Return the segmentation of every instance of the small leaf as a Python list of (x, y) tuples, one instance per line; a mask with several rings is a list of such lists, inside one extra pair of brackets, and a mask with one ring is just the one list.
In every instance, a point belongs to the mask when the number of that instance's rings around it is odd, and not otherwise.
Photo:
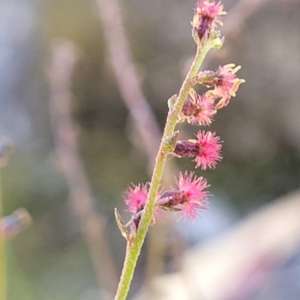
[(164, 144), (163, 149), (164, 153), (169, 153), (173, 152), (176, 145), (177, 139), (178, 139), (179, 131), (177, 130), (170, 136), (166, 137), (165, 141), (164, 139)]
[(130, 240), (130, 233), (127, 229), (123, 220), (116, 207), (114, 210), (114, 212), (115, 216), (118, 227), (123, 237), (128, 241)]
[(175, 104), (177, 99), (177, 95), (175, 93), (173, 96), (168, 99), (168, 104), (169, 110), (172, 110)]

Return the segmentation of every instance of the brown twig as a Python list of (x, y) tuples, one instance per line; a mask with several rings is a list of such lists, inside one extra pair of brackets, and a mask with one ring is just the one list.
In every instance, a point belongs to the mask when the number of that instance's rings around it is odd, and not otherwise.
[[(103, 30), (106, 42), (107, 50), (109, 61), (115, 75), (117, 83), (124, 101), (128, 109), (143, 142), (145, 151), (148, 156), (150, 170), (152, 173), (152, 167), (161, 137), (161, 132), (154, 115), (141, 88), (137, 73), (135, 69), (128, 41), (125, 33), (120, 4), (115, 0), (108, 1), (104, 0), (96, 0), (98, 7), (99, 16), (103, 26)], [(239, 32), (246, 20), (262, 5), (270, 0), (241, 0), (230, 10), (223, 30), (226, 37), (234, 32)], [(166, 177), (165, 181), (170, 182), (172, 181), (167, 179), (173, 177), (171, 170), (166, 169), (164, 173)], [(216, 52), (211, 52), (209, 57), (211, 60)], [(205, 65), (208, 63), (209, 59), (206, 59)], [(175, 168), (171, 164), (170, 169)]]
[[(106, 42), (108, 58), (116, 79), (120, 92), (125, 103), (134, 122), (134, 126), (141, 138), (144, 150), (148, 157), (148, 161), (149, 173), (152, 174), (152, 170), (162, 134), (155, 117), (140, 86), (139, 77), (135, 69), (128, 41), (125, 34), (120, 5), (117, 0), (96, 0), (98, 7), (99, 17), (101, 21)], [(170, 170), (165, 170), (164, 181), (169, 183), (172, 181), (174, 173)]]
[[(148, 171), (151, 176), (155, 159), (159, 146), (162, 134), (160, 130), (155, 117), (143, 93), (133, 61), (128, 41), (125, 33), (120, 6), (118, 0), (96, 0), (99, 14), (106, 42), (107, 52), (110, 64), (115, 76), (122, 98), (128, 109), (131, 117), (134, 123), (134, 127), (139, 134), (143, 148), (148, 158)], [(165, 230), (163, 228), (167, 225), (162, 223), (153, 230), (154, 232), (151, 236), (148, 243), (148, 257), (146, 270), (146, 282), (149, 282), (152, 277), (162, 272), (163, 266), (163, 262), (162, 258), (167, 245), (164, 235)], [(169, 162), (166, 166), (164, 171), (163, 178), (164, 183), (168, 185), (173, 181), (173, 177), (176, 172), (176, 166)], [(158, 239), (160, 242), (159, 249), (156, 242)]]
[(52, 129), (55, 143), (55, 148), (58, 159), (69, 188), (70, 196), (70, 205), (80, 224), (80, 228), (82, 232), (90, 253), (91, 258), (93, 261), (100, 288), (105, 289), (112, 295), (116, 292), (117, 278), (105, 235), (106, 227), (106, 221), (104, 217), (100, 216), (96, 213), (95, 202), (86, 177), (78, 151), (76, 135), (76, 129), (71, 118), (71, 79), (76, 58), (74, 46), (69, 42), (65, 41), (56, 45), (53, 49), (52, 65), (50, 72), (50, 78), (51, 92), (49, 105)]

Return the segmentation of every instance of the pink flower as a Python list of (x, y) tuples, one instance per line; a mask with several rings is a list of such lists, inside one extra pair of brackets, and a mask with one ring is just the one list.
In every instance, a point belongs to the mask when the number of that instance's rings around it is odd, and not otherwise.
[(242, 67), (238, 66), (236, 68), (234, 64), (229, 64), (222, 67), (220, 66), (216, 72), (216, 75), (213, 81), (214, 86), (214, 90), (207, 92), (213, 96), (221, 98), (215, 107), (218, 109), (228, 105), (231, 97), (235, 97), (238, 89), (241, 83), (245, 82), (245, 80), (236, 77), (236, 72)]
[(199, 148), (199, 152), (194, 161), (196, 162), (196, 167), (201, 167), (204, 171), (208, 168), (213, 168), (216, 166), (217, 162), (221, 160), (222, 158), (221, 153), (220, 155), (221, 146), (222, 148), (220, 137), (216, 136), (217, 135), (213, 132), (208, 131), (208, 132), (203, 131), (199, 131), (196, 136), (197, 136)]
[(214, 101), (214, 97), (204, 94), (199, 96), (193, 89), (188, 99), (183, 106), (181, 114), (181, 118), (186, 120), (193, 125), (199, 124), (199, 126), (204, 125), (210, 125), (213, 119), (213, 117), (216, 112)]
[(223, 11), (223, 5), (219, 2), (212, 1), (198, 0), (195, 10), (194, 18), (192, 22), (193, 30), (193, 36), (196, 42), (199, 41), (202, 43), (206, 41), (211, 33), (213, 32), (217, 23), (223, 25), (219, 17), (227, 13)]
[(185, 215), (189, 218), (193, 220), (197, 217), (197, 211), (205, 208), (206, 202), (207, 204), (208, 192), (204, 190), (210, 187), (206, 180), (202, 177), (196, 177), (193, 172), (188, 173), (186, 171), (184, 174), (180, 173), (179, 178), (176, 183), (179, 190), (182, 194), (181, 201), (177, 204), (181, 206), (183, 216)]
[(133, 184), (132, 186), (128, 187), (123, 196), (125, 202), (128, 207), (129, 211), (134, 214), (135, 214), (143, 209), (148, 195), (148, 184), (141, 184), (135, 185)]
[(174, 149), (173, 154), (178, 157), (195, 157), (194, 161), (196, 162), (196, 168), (199, 167), (204, 170), (208, 168), (214, 168), (218, 162), (222, 159), (220, 152), (222, 146), (221, 143), (220, 137), (216, 136), (215, 133), (209, 131), (207, 132), (203, 131), (199, 131), (196, 136), (197, 136), (197, 140), (193, 139), (187, 140), (181, 140), (177, 141)]
[(186, 216), (192, 220), (196, 218), (199, 209), (204, 209), (208, 196), (208, 192), (204, 190), (209, 187), (209, 185), (206, 180), (202, 177), (197, 178), (192, 171), (189, 173), (185, 172), (184, 174), (180, 173), (179, 177), (176, 181), (177, 188), (174, 189), (161, 194), (156, 203), (157, 206), (165, 210), (170, 211), (177, 212), (181, 210), (182, 216)]
[(220, 1), (217, 3), (216, 4), (214, 0), (198, 0), (196, 6), (196, 13), (200, 14), (203, 17), (208, 17), (214, 20), (217, 19), (218, 19), (219, 16), (226, 14), (227, 13), (223, 11), (223, 5)]

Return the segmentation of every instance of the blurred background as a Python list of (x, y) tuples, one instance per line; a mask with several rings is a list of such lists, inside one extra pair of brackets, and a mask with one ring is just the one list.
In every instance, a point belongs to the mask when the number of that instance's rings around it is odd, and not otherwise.
[[(107, 39), (109, 29), (118, 26), (119, 14), (114, 12), (108, 1), (56, 0), (49, 1), (25, 0), (0, 1), (0, 133), (13, 141), (14, 149), (8, 165), (2, 171), (3, 199), (4, 215), (10, 214), (19, 207), (27, 208), (34, 222), (31, 227), (7, 242), (8, 300), (79, 300), (110, 299), (121, 270), (126, 244), (115, 223), (113, 210), (116, 206), (126, 221), (129, 217), (123, 204), (122, 195), (128, 184), (149, 181), (149, 170), (152, 160), (131, 111), (144, 116), (141, 105), (133, 101), (135, 86), (128, 82), (131, 73), (122, 64), (122, 55), (127, 53), (117, 35)], [(246, 80), (229, 106), (219, 111), (211, 127), (223, 140), (223, 160), (215, 170), (206, 171), (196, 170), (197, 175), (206, 177), (211, 185), (212, 196), (208, 208), (195, 223), (166, 220), (150, 233), (139, 261), (131, 293), (136, 299), (177, 299), (166, 291), (148, 296), (146, 291), (141, 295), (141, 289), (158, 273), (178, 274), (189, 273), (186, 266), (210, 262), (218, 274), (231, 274), (235, 284), (225, 284), (221, 296), (209, 290), (205, 284), (192, 294), (177, 294), (178, 299), (300, 299), (300, 290), (296, 279), (300, 279), (300, 225), (298, 220), (300, 165), (300, 34), (300, 2), (296, 0), (254, 1), (223, 0), (228, 15), (224, 18), (226, 37), (222, 50), (212, 52), (204, 66), (209, 70), (230, 63), (243, 66), (237, 76)], [(124, 0), (119, 3), (123, 24), (140, 87), (156, 120), (156, 127), (162, 131), (167, 113), (167, 99), (178, 92), (195, 51), (190, 24), (195, 3), (191, 0)], [(249, 254), (237, 268), (247, 272), (233, 274), (233, 265), (227, 271), (222, 269), (238, 253), (254, 252), (260, 240), (266, 241), (271, 235), (274, 239), (267, 251), (251, 260)], [(236, 251), (221, 257), (216, 268), (214, 257), (205, 256), (206, 251), (211, 254), (230, 244), (234, 237), (242, 236), (242, 242), (236, 242)], [(172, 159), (170, 169), (193, 170), (193, 165), (189, 159)], [(149, 258), (157, 252), (160, 257), (160, 270), (149, 270)], [(182, 137), (191, 138), (197, 129), (188, 125), (180, 125)], [(256, 221), (270, 210), (274, 213), (267, 223)], [(289, 205), (282, 205), (290, 192), (294, 193)], [(215, 288), (223, 285), (211, 276), (211, 285)], [(114, 70), (111, 55), (114, 48), (117, 57)], [(145, 138), (155, 149), (156, 141), (149, 141), (149, 136)], [(133, 102), (125, 104), (126, 93)], [(119, 70), (119, 82), (115, 75), (115, 69)], [(152, 291), (162, 289), (153, 284)], [(156, 229), (160, 238), (155, 240)], [(126, 83), (120, 88), (122, 78)], [(171, 174), (168, 184), (176, 174)]]

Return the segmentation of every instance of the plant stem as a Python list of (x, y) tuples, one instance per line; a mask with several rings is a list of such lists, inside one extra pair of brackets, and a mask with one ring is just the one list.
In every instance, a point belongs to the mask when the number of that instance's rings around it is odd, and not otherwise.
[[(0, 230), (0, 300), (6, 300), (6, 270), (5, 251), (5, 245), (3, 233)], [(1, 176), (0, 178), (0, 220), (3, 216), (2, 196), (2, 189), (1, 180)], [(0, 225), (1, 227), (1, 223)]]
[(197, 51), (194, 60), (188, 73), (183, 83), (174, 105), (169, 111), (163, 135), (158, 153), (156, 159), (150, 186), (147, 200), (141, 220), (137, 231), (136, 236), (132, 242), (127, 244), (126, 254), (122, 272), (116, 295), (114, 300), (125, 300), (127, 296), (133, 276), (138, 257), (140, 253), (146, 234), (153, 218), (153, 214), (155, 207), (155, 202), (162, 176), (164, 167), (168, 153), (169, 152), (165, 151), (166, 146), (165, 142), (168, 137), (172, 136), (179, 117), (179, 115), (192, 87), (191, 79), (196, 75), (207, 53), (214, 45), (214, 41), (209, 39), (203, 47), (197, 47)]

